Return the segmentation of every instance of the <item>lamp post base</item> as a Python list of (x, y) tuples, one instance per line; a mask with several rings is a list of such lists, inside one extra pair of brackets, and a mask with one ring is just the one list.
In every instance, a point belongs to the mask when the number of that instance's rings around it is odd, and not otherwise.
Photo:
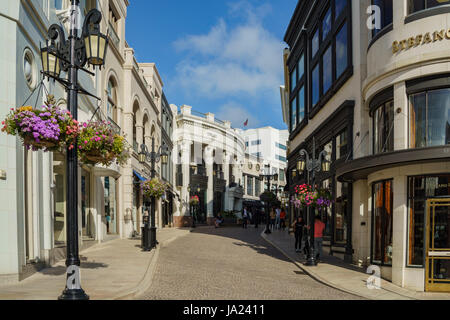
[(68, 289), (66, 288), (63, 292), (61, 296), (58, 297), (58, 300), (69, 301), (80, 300), (84, 301), (89, 300), (89, 296), (85, 293), (83, 289)]
[(314, 255), (310, 255), (307, 259), (305, 263), (306, 266), (317, 266), (318, 262), (317, 261), (314, 257)]
[(155, 227), (151, 227), (150, 230), (150, 249), (156, 248), (157, 243), (156, 238), (156, 232), (157, 228)]

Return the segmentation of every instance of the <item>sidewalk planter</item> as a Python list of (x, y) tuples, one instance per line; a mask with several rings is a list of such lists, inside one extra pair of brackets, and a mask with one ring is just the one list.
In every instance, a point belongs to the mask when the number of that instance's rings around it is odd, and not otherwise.
[(160, 199), (163, 195), (167, 189), (167, 184), (159, 179), (157, 178), (153, 178), (153, 179), (145, 181), (141, 184), (142, 191), (144, 196), (149, 198), (154, 197), (156, 198), (154, 199)]
[(12, 108), (10, 113), (2, 123), (3, 125), (2, 132), (6, 132), (7, 134), (20, 137), (25, 147), (34, 151), (42, 150), (47, 151), (59, 151), (68, 147), (74, 149), (74, 143), (79, 133), (79, 124), (72, 116), (69, 111), (60, 109), (59, 107), (54, 106), (54, 100), (52, 96), (48, 96), (48, 102), (40, 109), (34, 108), (30, 106), (26, 106), (16, 109)]
[(116, 161), (120, 165), (124, 165), (130, 157), (129, 152), (129, 148), (124, 137), (115, 133), (108, 122), (91, 122), (82, 124), (78, 138), (78, 153), (80, 161), (92, 165), (101, 164), (105, 166), (109, 166)]

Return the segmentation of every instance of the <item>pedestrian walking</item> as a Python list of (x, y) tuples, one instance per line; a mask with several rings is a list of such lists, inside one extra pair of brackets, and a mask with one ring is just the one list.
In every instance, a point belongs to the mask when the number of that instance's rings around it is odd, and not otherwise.
[(276, 214), (274, 208), (272, 208), (270, 212), (270, 223), (269, 227), (273, 230), (275, 229), (276, 218)]
[(286, 212), (283, 207), (280, 213), (280, 225), (283, 230), (284, 231), (285, 231), (286, 225), (285, 220), (286, 222)]
[(302, 217), (300, 216), (299, 216), (296, 221), (292, 224), (292, 226), (294, 230), (295, 238), (295, 249), (297, 253), (300, 253), (302, 248), (303, 234), (305, 224)]
[(316, 215), (315, 219), (314, 230), (314, 247), (316, 254), (316, 260), (319, 261), (322, 256), (323, 252), (322, 253), (323, 241), (323, 232), (325, 228), (325, 224), (321, 221), (321, 217)]
[(246, 208), (244, 206), (243, 217), (243, 228), (246, 229), (247, 229), (248, 219), (248, 213)]
[(280, 229), (280, 218), (281, 210), (280, 208), (276, 208), (276, 218), (275, 225), (276, 229)]
[(254, 216), (253, 214), (255, 227), (257, 230), (259, 223), (259, 219), (260, 213), (259, 215), (259, 210), (258, 208), (254, 208)]

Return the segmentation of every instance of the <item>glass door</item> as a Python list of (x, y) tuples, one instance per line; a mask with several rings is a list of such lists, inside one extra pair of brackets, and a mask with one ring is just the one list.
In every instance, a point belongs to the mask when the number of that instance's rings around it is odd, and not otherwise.
[(427, 201), (427, 239), (426, 262), (426, 291), (446, 292), (450, 292), (450, 198), (445, 199), (431, 199)]

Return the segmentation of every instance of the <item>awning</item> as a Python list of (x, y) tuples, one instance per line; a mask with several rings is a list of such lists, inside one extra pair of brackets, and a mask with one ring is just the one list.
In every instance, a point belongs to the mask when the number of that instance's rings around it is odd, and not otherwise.
[(133, 174), (140, 180), (142, 181), (146, 181), (148, 179), (143, 178), (137, 171), (133, 170)]

